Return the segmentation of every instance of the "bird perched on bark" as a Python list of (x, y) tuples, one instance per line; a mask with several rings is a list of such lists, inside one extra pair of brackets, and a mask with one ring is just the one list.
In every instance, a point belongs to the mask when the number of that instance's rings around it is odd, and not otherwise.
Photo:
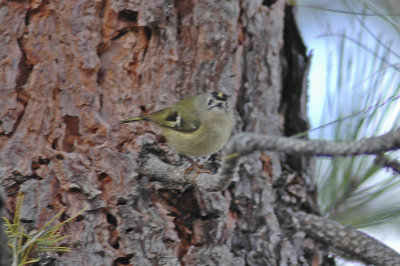
[(120, 121), (120, 123), (126, 123), (143, 121), (152, 122), (159, 126), (167, 140), (168, 146), (182, 154), (189, 156), (202, 156), (214, 153), (218, 151), (225, 145), (229, 138), (234, 124), (234, 119), (231, 100), (229, 96), (224, 93), (219, 92), (208, 92), (189, 97), (169, 107), (146, 115), (133, 117)]

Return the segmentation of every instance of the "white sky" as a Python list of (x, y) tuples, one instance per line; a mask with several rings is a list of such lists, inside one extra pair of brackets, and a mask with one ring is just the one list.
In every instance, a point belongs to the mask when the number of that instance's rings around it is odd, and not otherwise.
[[(313, 55), (309, 78), (309, 102), (308, 111), (311, 124), (311, 128), (321, 125), (321, 117), (323, 106), (326, 101), (326, 89), (329, 85), (326, 65), (328, 57), (334, 58), (338, 56), (335, 42), (340, 40), (340, 37), (320, 37), (323, 35), (334, 33), (338, 34), (344, 31), (348, 33), (352, 32), (351, 29), (360, 27), (358, 23), (354, 21), (354, 15), (343, 14), (334, 12), (318, 11), (308, 7), (300, 7), (303, 6), (316, 6), (338, 10), (344, 10), (341, 1), (315, 0), (299, 0), (298, 5), (297, 20), (305, 43), (308, 49)], [(396, 224), (372, 227), (362, 230), (375, 237), (400, 252), (400, 226)], [(394, 51), (400, 51), (400, 41), (399, 34), (389, 27), (378, 18), (369, 16), (366, 20), (367, 27), (376, 35), (383, 32), (388, 38), (382, 40), (387, 44), (389, 37), (394, 43)], [(366, 39), (362, 41), (364, 45), (368, 46), (376, 41), (372, 36), (365, 34)], [(394, 112), (398, 114), (400, 111), (400, 101), (396, 101)], [(391, 64), (399, 64), (399, 60), (396, 57), (390, 58)], [(362, 265), (364, 264), (344, 262), (340, 265)], [(336, 119), (335, 117), (329, 118), (323, 117), (325, 122)], [(335, 76), (338, 73), (329, 73)], [(331, 78), (332, 81), (336, 81), (336, 78)], [(335, 66), (331, 69), (337, 69)], [(330, 86), (335, 87), (331, 83)]]

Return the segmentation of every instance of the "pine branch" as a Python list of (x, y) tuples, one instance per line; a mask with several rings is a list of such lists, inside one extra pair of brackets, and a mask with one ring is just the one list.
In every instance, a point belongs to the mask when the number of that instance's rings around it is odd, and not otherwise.
[(234, 136), (225, 149), (227, 154), (231, 154), (238, 153), (240, 156), (252, 153), (257, 150), (266, 150), (307, 155), (326, 156), (343, 156), (367, 154), (378, 154), (386, 151), (400, 149), (400, 128), (398, 128), (380, 136), (363, 139), (354, 141), (340, 142), (321, 140), (303, 140), (290, 138), (286, 137), (270, 136), (248, 133), (242, 133)]
[(386, 266), (396, 265), (400, 265), (400, 254), (377, 240), (360, 231), (352, 229), (332, 220), (320, 217), (315, 215), (302, 212), (296, 212), (292, 215), (297, 218), (300, 225), (300, 229), (304, 231), (317, 241), (328, 247), (334, 253), (349, 259), (361, 261), (369, 265), (369, 264)]
[(375, 164), (380, 165), (387, 168), (391, 168), (391, 169), (399, 174), (400, 174), (400, 163), (398, 160), (392, 159), (382, 154), (381, 154), (377, 156), (374, 161)]
[(197, 175), (193, 173), (186, 173), (188, 165), (173, 166), (163, 162), (154, 155), (149, 154), (148, 158), (143, 161), (141, 167), (141, 173), (158, 180), (172, 184), (189, 185), (193, 185), (198, 187), (207, 191), (220, 191), (226, 189), (230, 184), (238, 162), (240, 157), (258, 151), (267, 150), (308, 155), (325, 156), (338, 156), (368, 154), (379, 154), (383, 152), (400, 148), (400, 128), (379, 136), (355, 141), (343, 142), (339, 142), (320, 140), (304, 140), (285, 137), (274, 136), (270, 136), (248, 133), (241, 133), (233, 137), (224, 150), (227, 155), (218, 174), (215, 175), (202, 173)]
[(191, 166), (188, 164), (184, 164), (176, 166), (163, 162), (156, 156), (150, 153), (145, 156), (148, 158), (142, 158), (143, 160), (140, 170), (141, 174), (148, 176), (155, 180), (160, 181), (167, 184), (171, 187), (178, 186), (180, 187), (185, 186), (195, 186), (206, 191), (220, 191), (226, 188), (231, 182), (233, 171), (223, 176), (216, 174), (212, 174), (202, 173), (196, 174), (196, 171), (187, 172), (187, 169)]
[(275, 136), (270, 136), (248, 133), (241, 133), (233, 137), (224, 150), (227, 155), (220, 170), (221, 180), (226, 180), (228, 183), (223, 186), (222, 190), (228, 186), (235, 168), (240, 157), (258, 151), (267, 150), (308, 155), (323, 156), (339, 156), (369, 154), (379, 154), (385, 151), (400, 149), (400, 127), (380, 136), (363, 139), (355, 141), (342, 142), (338, 142), (322, 140), (306, 140)]

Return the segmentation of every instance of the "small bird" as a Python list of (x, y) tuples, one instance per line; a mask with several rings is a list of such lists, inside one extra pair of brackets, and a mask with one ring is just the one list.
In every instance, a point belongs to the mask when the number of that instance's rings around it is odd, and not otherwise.
[(220, 92), (207, 92), (187, 98), (169, 107), (149, 114), (130, 118), (120, 121), (120, 123), (125, 123), (141, 121), (145, 121), (152, 122), (159, 126), (167, 140), (168, 146), (182, 154), (189, 156), (202, 156), (215, 153), (221, 149), (229, 139), (234, 123), (234, 119), (231, 101), (229, 96)]

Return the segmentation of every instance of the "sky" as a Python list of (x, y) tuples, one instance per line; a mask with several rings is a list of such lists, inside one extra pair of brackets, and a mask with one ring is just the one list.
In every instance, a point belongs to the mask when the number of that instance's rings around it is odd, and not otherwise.
[[(299, 0), (297, 4), (297, 21), (304, 41), (308, 50), (313, 55), (309, 78), (309, 99), (308, 112), (312, 128), (336, 119), (338, 111), (345, 116), (358, 109), (354, 101), (358, 97), (365, 97), (363, 100), (367, 100), (371, 96), (370, 104), (382, 101), (392, 95), (397, 90), (400, 79), (399, 70), (399, 65), (395, 66), (399, 61), (400, 56), (394, 53), (400, 50), (400, 35), (387, 23), (377, 16), (364, 16), (362, 21), (355, 19), (355, 15), (336, 11), (349, 9), (340, 1), (314, 0)], [(400, 227), (395, 224), (387, 224), (363, 229), (362, 230), (380, 240), (400, 252)], [(347, 35), (349, 41), (342, 47), (346, 52), (364, 57), (356, 67), (357, 62), (348, 62), (348, 66), (352, 65), (356, 71), (351, 72), (349, 67), (349, 73), (342, 74), (342, 81), (337, 81), (338, 71), (346, 69), (346, 65), (341, 68), (337, 60), (340, 56), (338, 49), (343, 34)], [(373, 58), (374, 52), (385, 57), (388, 71), (381, 72), (367, 67)], [(391, 111), (394, 115), (382, 117), (388, 126), (392, 126), (400, 111), (400, 99), (393, 102)], [(375, 75), (382, 75), (376, 85), (376, 95), (368, 95), (368, 87), (364, 81)], [(339, 110), (330, 110), (323, 112), (326, 104), (337, 96), (342, 104)], [(370, 134), (376, 134), (375, 130), (380, 121), (371, 121)], [(318, 132), (310, 134), (311, 138), (329, 138), (334, 136), (325, 135), (321, 136)], [(377, 38), (381, 43), (381, 49), (376, 52), (375, 47)], [(391, 195), (392, 199), (396, 199), (400, 202), (399, 191)], [(341, 261), (339, 265), (364, 265), (357, 263), (352, 263)], [(355, 0), (346, 3), (352, 3), (354, 10), (358, 10), (355, 4), (360, 2)], [(365, 52), (372, 54), (370, 58), (364, 60)], [(363, 29), (367, 28), (361, 36), (356, 33)], [(341, 93), (336, 92), (338, 87), (342, 88)], [(358, 9), (360, 13), (366, 13), (362, 9)], [(392, 45), (391, 52), (386, 48)], [(390, 0), (394, 3), (399, 0)], [(329, 61), (330, 68), (327, 67)]]
[[(334, 10), (339, 11), (347, 9), (341, 3), (341, 1), (313, 0), (305, 1), (299, 1), (299, 6), (297, 9), (297, 19), (305, 43), (308, 49), (308, 52), (312, 52), (313, 56), (309, 79), (310, 83), (309, 90), (309, 111), (312, 127), (320, 125), (321, 117), (323, 106), (326, 101), (327, 71), (326, 67), (328, 59), (337, 56), (337, 45), (344, 31), (348, 34), (355, 32), (361, 27), (354, 18), (354, 15), (345, 13), (335, 12)], [(366, 18), (365, 24), (371, 29), (372, 33), (378, 35), (382, 32), (386, 37), (382, 39), (385, 44), (393, 43), (393, 51), (400, 51), (400, 41), (399, 34), (396, 32), (379, 18), (372, 16)], [(363, 37), (362, 44), (372, 50), (375, 42), (374, 38), (366, 33)], [(393, 65), (399, 60), (395, 57), (390, 60)], [(357, 47), (347, 47), (350, 49), (362, 49), (357, 45), (353, 45)], [(319, 7), (329, 9), (325, 11), (318, 9)], [(359, 36), (353, 36), (356, 41)], [(360, 9), (360, 13), (364, 12)], [(313, 6), (318, 8), (312, 8)]]

